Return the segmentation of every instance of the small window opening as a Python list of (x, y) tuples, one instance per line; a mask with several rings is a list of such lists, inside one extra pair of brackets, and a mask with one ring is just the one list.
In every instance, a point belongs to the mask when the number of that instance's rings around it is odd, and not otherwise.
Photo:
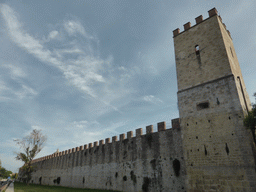
[(225, 147), (227, 155), (229, 155), (229, 148), (226, 142), (226, 147)]
[(196, 45), (195, 48), (196, 57), (198, 61), (199, 67), (201, 67), (201, 59), (200, 52), (199, 45)]
[(205, 144), (204, 146), (205, 152), (205, 156), (207, 156), (207, 150)]
[(220, 103), (218, 99), (219, 98), (215, 98), (217, 99), (217, 105), (221, 104)]
[(200, 54), (199, 45), (196, 45), (195, 48), (196, 55), (199, 55)]
[(197, 105), (197, 110), (201, 110), (204, 109), (209, 108), (209, 102), (203, 102), (198, 104)]

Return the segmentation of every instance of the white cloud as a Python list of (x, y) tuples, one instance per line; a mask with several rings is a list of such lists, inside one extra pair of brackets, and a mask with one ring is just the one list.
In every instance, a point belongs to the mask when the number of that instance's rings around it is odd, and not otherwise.
[(63, 49), (56, 51), (56, 54), (60, 57), (61, 57), (65, 54), (83, 54), (85, 53), (81, 50), (77, 48), (72, 48), (74, 49)]
[[(76, 131), (73, 135), (72, 142), (78, 146), (82, 144), (80, 143), (92, 143), (94, 142), (102, 139), (104, 140), (106, 139), (102, 136), (106, 133), (111, 133), (111, 135), (119, 135), (119, 132), (115, 131), (118, 128), (127, 124), (127, 122), (123, 122), (113, 123), (110, 125), (106, 127), (105, 125), (102, 125), (96, 121), (89, 122), (87, 121), (81, 121), (79, 122), (73, 122), (77, 125), (81, 125), (81, 127), (79, 127), (79, 131)], [(86, 141), (85, 139), (86, 137)]]
[(121, 66), (117, 68), (121, 71), (127, 71), (127, 68), (123, 67), (125, 66)]
[(19, 99), (30, 98), (37, 95), (39, 93), (32, 88), (26, 85), (22, 84), (21, 84), (18, 82), (21, 86), (19, 89), (15, 89), (10, 86), (6, 85), (6, 83), (4, 81), (0, 80), (0, 101), (5, 100), (10, 100), (14, 99), (19, 98)]
[(0, 80), (0, 91), (4, 91), (4, 90), (8, 89), (7, 86), (6, 86), (4, 81)]
[[(114, 110), (118, 111), (117, 107), (114, 106), (110, 103), (131, 93), (132, 88), (129, 82), (134, 75), (140, 73), (139, 67), (130, 69), (121, 67), (122, 75), (116, 69), (111, 66), (113, 59), (111, 56), (106, 59), (101, 59), (99, 55), (94, 54), (98, 52), (95, 46), (98, 46), (99, 41), (91, 36), (87, 34), (80, 22), (72, 20), (64, 22), (64, 27), (70, 35), (79, 33), (83, 35), (84, 41), (87, 44), (82, 44), (80, 39), (70, 41), (62, 42), (61, 46), (54, 48), (54, 45), (45, 45), (43, 40), (34, 38), (30, 34), (23, 30), (22, 26), (18, 20), (16, 14), (9, 6), (4, 4), (0, 7), (3, 18), (6, 22), (9, 35), (16, 44), (46, 64), (54, 66), (61, 71), (69, 84), (76, 87), (93, 98), (105, 104), (109, 108), (105, 111)], [(53, 31), (51, 36), (54, 37), (58, 33)], [(33, 95), (32, 89), (29, 93)], [(51, 49), (46, 46), (52, 46)]]
[(14, 93), (17, 97), (21, 99), (25, 98), (32, 97), (38, 94), (35, 90), (30, 87), (26, 86), (27, 85), (22, 85), (22, 86), (21, 90), (17, 91), (14, 92)]
[(93, 37), (87, 34), (84, 28), (80, 22), (79, 21), (69, 20), (64, 22), (64, 27), (66, 31), (67, 31), (69, 35), (73, 35), (77, 34), (77, 33), (82, 35), (86, 37), (86, 38), (93, 39)]
[(52, 30), (49, 34), (48, 38), (50, 39), (54, 39), (58, 36), (59, 32), (55, 30), (53, 32)]
[(13, 79), (17, 78), (26, 77), (26, 73), (19, 67), (15, 65), (11, 64), (4, 64), (0, 67), (7, 68), (10, 72), (11, 76)]
[(77, 121), (79, 122), (75, 121), (74, 120), (73, 125), (70, 125), (74, 128), (72, 129), (82, 129), (89, 130), (87, 129), (94, 130), (98, 128), (100, 128), (100, 123), (96, 121), (89, 122), (85, 120), (81, 121)]
[[(15, 42), (21, 47), (42, 61), (52, 65), (58, 68), (63, 72), (64, 76), (68, 79), (70, 83), (76, 86), (85, 92), (93, 97), (97, 97), (93, 90), (91, 89), (90, 85), (94, 82), (104, 82), (103, 77), (97, 73), (98, 68), (97, 67), (103, 64), (104, 60), (92, 57), (83, 57), (75, 61), (62, 61), (62, 58), (54, 57), (54, 54), (40, 43), (40, 41), (34, 38), (30, 35), (22, 30), (22, 26), (19, 22), (16, 16), (14, 11), (7, 5), (3, 4), (1, 7), (1, 12), (7, 24), (8, 30), (9, 28), (9, 33), (13, 40)], [(67, 29), (71, 33), (77, 32), (81, 33), (85, 35), (86, 34), (80, 23), (71, 21), (66, 24)]]
[(156, 104), (162, 103), (164, 102), (160, 99), (152, 95), (146, 95), (148, 96), (144, 96), (143, 99), (144, 101)]

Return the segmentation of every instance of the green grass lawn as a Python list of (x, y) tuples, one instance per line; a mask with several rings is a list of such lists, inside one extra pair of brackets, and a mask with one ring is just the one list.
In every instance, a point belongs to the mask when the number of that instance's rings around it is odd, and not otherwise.
[(51, 186), (40, 185), (30, 184), (28, 187), (27, 185), (23, 183), (15, 182), (14, 185), (14, 192), (115, 192), (113, 191), (107, 190), (89, 189), (69, 188), (69, 187)]

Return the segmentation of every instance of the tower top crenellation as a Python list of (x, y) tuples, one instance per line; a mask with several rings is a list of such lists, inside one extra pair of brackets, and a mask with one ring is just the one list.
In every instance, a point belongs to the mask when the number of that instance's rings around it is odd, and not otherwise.
[[(220, 18), (221, 23), (222, 21), (222, 20), (220, 16), (218, 14), (218, 12), (216, 8), (212, 8), (212, 9), (208, 11), (209, 18), (208, 16), (208, 18), (204, 20), (202, 15), (199, 16), (195, 18), (196, 24), (193, 26), (192, 27), (190, 22), (188, 22), (182, 26), (184, 26), (184, 31), (182, 32), (181, 33), (179, 28), (178, 28), (173, 31), (173, 37), (179, 36), (178, 35), (183, 33), (183, 32), (187, 31), (191, 28), (197, 25), (210, 18), (216, 15)], [(231, 36), (230, 32), (226, 29), (229, 35), (231, 38)], [(223, 23), (222, 23), (224, 26), (226, 28), (226, 25)]]

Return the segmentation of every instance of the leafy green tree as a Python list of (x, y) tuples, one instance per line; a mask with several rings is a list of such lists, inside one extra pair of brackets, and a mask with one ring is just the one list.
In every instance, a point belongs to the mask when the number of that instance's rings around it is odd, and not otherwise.
[(5, 178), (11, 177), (12, 171), (6, 171), (5, 177), (7, 177)]
[(5, 178), (6, 170), (5, 168), (1, 167), (0, 172), (0, 176), (4, 178)]
[[(244, 121), (244, 125), (252, 131), (253, 138), (255, 143), (256, 143), (255, 133), (256, 127), (256, 103), (255, 103), (253, 104), (252, 105), (252, 110), (247, 113), (249, 114), (245, 117)], [(253, 96), (255, 97), (255, 101), (256, 99), (256, 94), (255, 92)]]
[(22, 152), (17, 153), (16, 159), (24, 162), (24, 164), (20, 169), (20, 173), (22, 177), (23, 177), (28, 186), (31, 179), (31, 174), (33, 171), (32, 161), (39, 152), (41, 151), (46, 140), (46, 136), (44, 136), (41, 132), (41, 130), (38, 130), (34, 129), (30, 134), (22, 139), (17, 139), (13, 141), (15, 141), (17, 145), (19, 145), (22, 151)]
[(0, 170), (0, 176), (4, 178), (6, 178), (10, 177), (10, 174), (12, 174), (12, 171), (9, 171), (2, 167)]

